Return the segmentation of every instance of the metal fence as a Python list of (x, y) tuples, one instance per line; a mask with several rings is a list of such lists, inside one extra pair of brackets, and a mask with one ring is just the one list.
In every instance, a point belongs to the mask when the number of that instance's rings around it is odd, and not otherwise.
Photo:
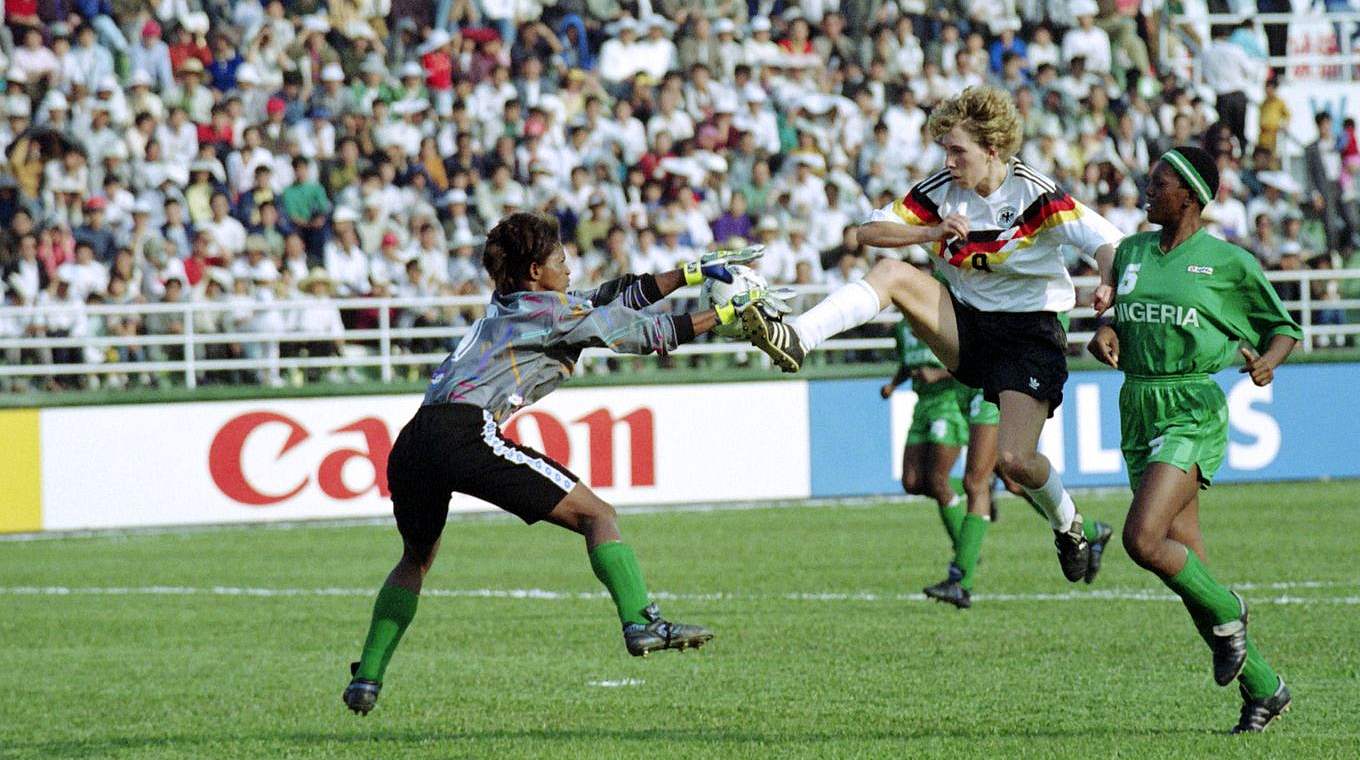
[[(142, 378), (194, 388), (214, 374), (236, 373), (237, 382), (281, 383), (286, 371), (296, 381), (304, 371), (342, 373), (349, 379), (395, 381), (400, 371), (437, 364), (468, 330), (470, 325), (401, 326), (403, 313), (426, 309), (484, 310), (485, 296), (448, 296), (424, 298), (362, 298), (330, 300), (337, 309), (377, 311), (376, 327), (344, 330), (343, 336), (292, 331), (203, 332), (195, 329), (195, 316), (242, 309), (241, 303), (213, 302), (76, 306), (55, 305), (0, 308), (0, 325), (21, 325), (54, 313), (78, 313), (77, 318), (96, 325), (109, 319), (169, 314), (180, 316), (183, 333), (167, 334), (104, 335), (96, 328), (91, 334), (59, 337), (18, 336), (0, 339), (0, 389), (63, 377), (69, 384), (100, 384), (100, 378)], [(1298, 295), (1284, 303), (1297, 316), (1305, 334), (1301, 349), (1307, 352), (1350, 343), (1360, 332), (1360, 298), (1335, 298), (1333, 294), (1352, 291), (1360, 296), (1360, 270), (1269, 271), (1268, 278), (1278, 286), (1297, 287)], [(831, 339), (819, 350), (834, 361), (888, 360), (894, 343), (886, 328), (901, 317), (889, 308), (857, 336)], [(733, 365), (769, 366), (764, 356), (744, 342), (712, 338), (681, 346), (671, 356), (715, 355), (729, 357)], [(1094, 313), (1088, 306), (1071, 310), (1072, 330), (1068, 336), (1074, 354), (1090, 339)], [(335, 356), (290, 356), (286, 347), (341, 340), (343, 346)], [(310, 299), (252, 304), (254, 312), (276, 311), (283, 315), (316, 304)], [(609, 351), (591, 348), (581, 358), (587, 372), (610, 373)], [(796, 311), (804, 311), (827, 293), (827, 286), (796, 286)], [(209, 359), (210, 346), (253, 347), (238, 357)], [(698, 297), (698, 288), (686, 288), (673, 295), (669, 304), (681, 305)], [(1089, 292), (1097, 284), (1094, 277), (1074, 278), (1077, 289)], [(59, 350), (76, 353), (79, 360), (53, 361), (50, 354)], [(137, 361), (124, 360), (131, 352), (143, 356)]]
[(1163, 51), (1169, 49), (1166, 40), (1172, 34), (1192, 53), (1188, 63), (1192, 79), (1200, 80), (1203, 50), (1199, 47), (1208, 43), (1207, 37), (1197, 43), (1182, 32), (1183, 28), (1197, 26), (1207, 29), (1214, 25), (1230, 25), (1248, 21), (1264, 47), (1267, 37), (1267, 27), (1283, 27), (1286, 35), (1291, 24), (1314, 26), (1330, 24), (1335, 35), (1335, 50), (1323, 52), (1306, 51), (1287, 51), (1285, 55), (1267, 56), (1268, 66), (1286, 71), (1286, 80), (1349, 82), (1360, 79), (1360, 47), (1356, 46), (1357, 33), (1360, 29), (1360, 11), (1315, 11), (1299, 13), (1274, 13), (1185, 15), (1167, 14), (1161, 30)]

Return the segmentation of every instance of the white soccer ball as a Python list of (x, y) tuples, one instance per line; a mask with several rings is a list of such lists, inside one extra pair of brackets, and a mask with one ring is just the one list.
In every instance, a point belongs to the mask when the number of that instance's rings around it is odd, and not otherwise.
[[(733, 283), (727, 283), (713, 279), (706, 279), (701, 287), (700, 310), (707, 310), (728, 304), (733, 297), (755, 289), (768, 290), (769, 286), (765, 278), (751, 268), (740, 265), (728, 265), (728, 270), (733, 274)], [(728, 325), (719, 325), (712, 330), (715, 334), (728, 338), (742, 338), (740, 323), (735, 322)]]

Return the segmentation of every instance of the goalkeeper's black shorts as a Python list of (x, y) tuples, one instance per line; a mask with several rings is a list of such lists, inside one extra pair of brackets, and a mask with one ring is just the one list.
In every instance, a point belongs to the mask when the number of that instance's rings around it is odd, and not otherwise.
[(443, 531), (452, 492), (464, 493), (489, 502), (531, 524), (547, 516), (579, 480), (573, 473), (546, 456), (503, 437), (490, 413), (477, 406), (464, 404), (423, 405), (397, 436), (387, 463), (387, 477), (398, 528), (405, 542), (427, 554)]

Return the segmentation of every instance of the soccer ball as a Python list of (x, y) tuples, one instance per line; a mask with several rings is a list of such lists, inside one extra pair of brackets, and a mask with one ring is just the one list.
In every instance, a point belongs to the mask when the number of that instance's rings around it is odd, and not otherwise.
[[(702, 285), (700, 299), (700, 310), (705, 310), (728, 304), (734, 296), (756, 289), (768, 290), (769, 286), (765, 278), (749, 267), (738, 265), (729, 265), (728, 270), (733, 274), (733, 283), (727, 283), (714, 279), (706, 279)], [(728, 325), (719, 325), (713, 329), (714, 333), (720, 336), (733, 339), (742, 337), (740, 324), (735, 322)]]

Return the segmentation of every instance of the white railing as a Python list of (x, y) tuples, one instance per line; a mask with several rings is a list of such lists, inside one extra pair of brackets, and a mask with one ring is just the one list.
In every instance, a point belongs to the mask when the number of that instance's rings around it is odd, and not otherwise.
[[(338, 357), (282, 356), (273, 348), (285, 344), (337, 340), (334, 335), (297, 332), (195, 332), (195, 314), (238, 311), (240, 304), (216, 302), (74, 306), (55, 305), (0, 308), (0, 324), (27, 323), (37, 316), (54, 313), (77, 314), (79, 319), (177, 314), (183, 319), (184, 333), (125, 336), (0, 337), (0, 378), (43, 379), (58, 376), (173, 375), (191, 389), (202, 381), (202, 372), (251, 370), (267, 378), (278, 378), (284, 370), (370, 368), (382, 382), (393, 382), (397, 368), (434, 365), (443, 360), (457, 339), (467, 332), (468, 326), (397, 327), (393, 323), (393, 312), (405, 309), (484, 308), (486, 296), (449, 296), (424, 298), (368, 298), (336, 299), (330, 302), (340, 310), (378, 310), (377, 328), (345, 330), (343, 339), (346, 349)], [(1312, 284), (1360, 279), (1360, 270), (1304, 270), (1267, 272), (1271, 282), (1299, 282), (1299, 298), (1285, 302), (1285, 307), (1299, 314), (1304, 336), (1302, 351), (1311, 352), (1322, 343), (1343, 342), (1347, 336), (1360, 335), (1360, 324), (1318, 324), (1317, 311), (1360, 310), (1360, 299), (1322, 300), (1313, 298)], [(181, 358), (150, 357), (146, 360), (54, 363), (22, 363), (53, 349), (74, 349), (84, 354), (86, 348), (154, 349), (176, 347)], [(742, 341), (712, 340), (683, 345), (672, 355), (685, 356), (709, 354), (740, 356), (768, 367), (764, 356)], [(825, 353), (892, 349), (894, 342), (888, 336), (832, 339), (820, 349)], [(207, 346), (235, 344), (269, 348), (263, 356), (206, 359)], [(827, 286), (795, 286), (799, 312), (826, 295)], [(309, 300), (253, 304), (253, 309), (285, 312), (308, 308)], [(591, 349), (582, 357), (590, 372), (608, 371), (602, 359), (614, 355), (602, 349)], [(1090, 340), (1091, 332), (1079, 330), (1068, 333), (1069, 344), (1078, 349)], [(410, 340), (439, 340), (439, 350), (416, 352), (410, 345)], [(698, 288), (686, 288), (672, 295), (672, 305), (698, 298)], [(901, 317), (891, 308), (874, 319), (875, 324), (891, 325)], [(1069, 316), (1078, 321), (1095, 316), (1090, 307), (1077, 307)], [(1074, 279), (1077, 288), (1089, 291), (1097, 284), (1094, 276)]]
[[(1267, 26), (1285, 26), (1287, 35), (1290, 23), (1307, 24), (1332, 24), (1338, 50), (1334, 53), (1288, 53), (1267, 58), (1270, 67), (1285, 69), (1287, 81), (1306, 72), (1306, 80), (1320, 80), (1342, 82), (1360, 79), (1360, 50), (1353, 46), (1352, 38), (1360, 21), (1360, 12), (1350, 11), (1300, 13), (1252, 13), (1248, 19), (1264, 48), (1266, 41), (1265, 30)], [(1187, 26), (1196, 26), (1207, 29), (1215, 25), (1239, 24), (1245, 17), (1235, 14), (1208, 14), (1203, 16), (1169, 15), (1163, 25), (1161, 51), (1168, 51), (1168, 35), (1175, 35), (1192, 54), (1187, 62), (1192, 79), (1201, 82), (1202, 50), (1180, 30)], [(1198, 45), (1208, 45), (1209, 39), (1198, 40)]]

